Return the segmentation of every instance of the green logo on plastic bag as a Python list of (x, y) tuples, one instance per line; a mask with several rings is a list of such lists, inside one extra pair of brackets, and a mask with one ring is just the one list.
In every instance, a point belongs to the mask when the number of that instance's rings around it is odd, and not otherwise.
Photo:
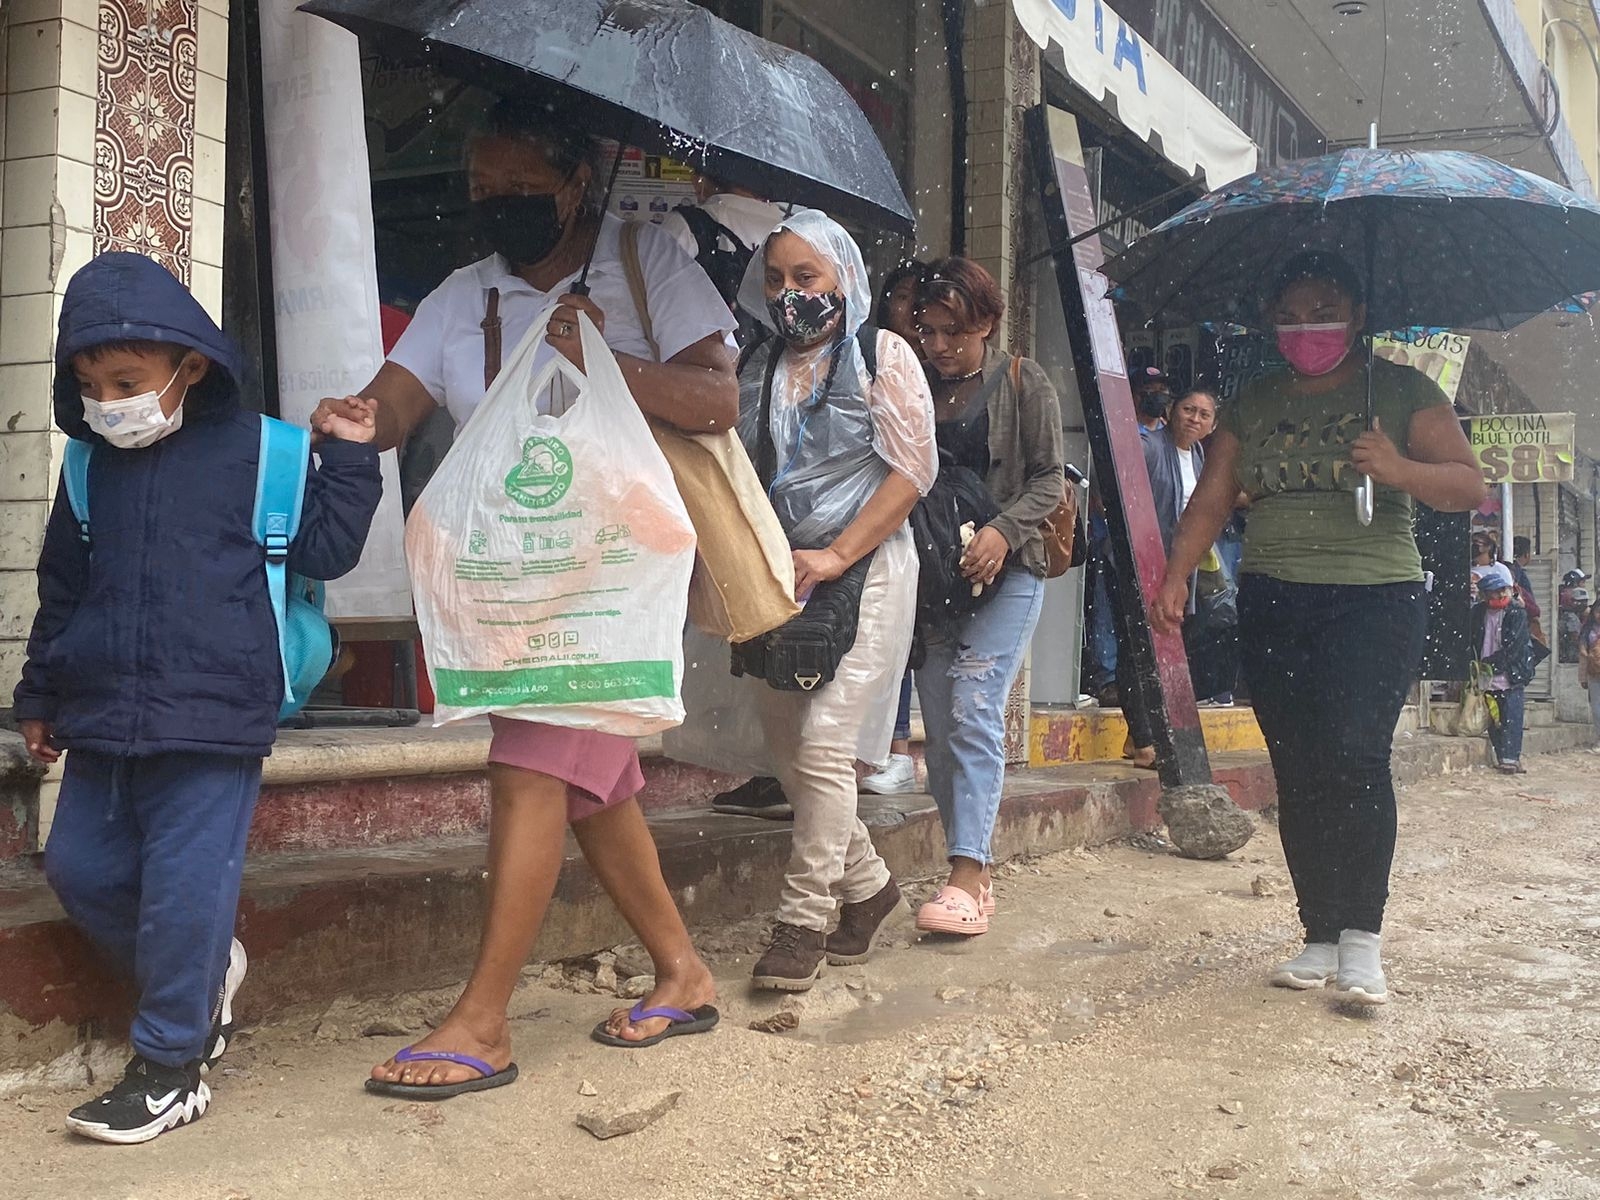
[(505, 485), (507, 496), (526, 508), (541, 509), (559, 503), (569, 490), (572, 478), (572, 459), (565, 445), (558, 438), (530, 437), (523, 443), (521, 462), (506, 476)]

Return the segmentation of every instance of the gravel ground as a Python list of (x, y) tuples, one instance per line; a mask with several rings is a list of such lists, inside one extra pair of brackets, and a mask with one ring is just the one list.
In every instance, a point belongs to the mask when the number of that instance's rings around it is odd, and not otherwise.
[[(1325, 995), (1266, 989), (1263, 973), (1296, 939), (1291, 896), (1271, 823), (1243, 852), (1217, 864), (1178, 860), (1156, 839), (1007, 865), (997, 884), (1001, 912), (990, 935), (970, 942), (916, 942), (907, 920), (868, 966), (832, 970), (810, 995), (792, 1000), (749, 996), (743, 984), (763, 930), (755, 925), (699, 931), (723, 987), (724, 1024), (713, 1034), (625, 1052), (592, 1045), (586, 1035), (639, 967), (633, 950), (532, 970), (515, 1003), (520, 1082), (509, 1088), (435, 1105), (393, 1103), (360, 1091), (367, 1068), (439, 1015), (452, 997), (436, 993), (339, 1006), (244, 1034), (214, 1079), (214, 1105), (202, 1122), (138, 1149), (83, 1143), (61, 1132), (63, 1113), (91, 1093), (35, 1094), (0, 1103), (1, 1196), (234, 1200), (392, 1196), (399, 1191), (443, 1196), (732, 1200), (793, 1197), (927, 1198), (1172, 1197), (1333, 1200), (1439, 1197), (1600, 1197), (1600, 906), (1594, 809), (1600, 802), (1600, 759), (1583, 752), (1538, 759), (1519, 780), (1479, 772), (1437, 779), (1404, 794), (1388, 943), (1393, 1002), (1376, 1013), (1341, 1012)], [(665, 1108), (645, 1130), (602, 1142), (576, 1123), (580, 1113), (609, 1118)]]

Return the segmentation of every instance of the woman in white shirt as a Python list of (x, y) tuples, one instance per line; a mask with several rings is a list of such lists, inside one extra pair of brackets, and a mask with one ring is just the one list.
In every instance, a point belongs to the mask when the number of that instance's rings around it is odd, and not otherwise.
[[(560, 301), (549, 320), (540, 356), (559, 353), (583, 369), (577, 314), (587, 312), (612, 349), (638, 405), (647, 414), (687, 430), (727, 429), (738, 415), (738, 392), (727, 335), (734, 325), (729, 309), (694, 261), (657, 227), (641, 227), (638, 248), (658, 362), (652, 353), (619, 257), (619, 219), (602, 215), (588, 202), (592, 141), (578, 128), (553, 119), (547, 108), (508, 101), (495, 108), (487, 129), (470, 142), (467, 170), (473, 220), (495, 254), (455, 272), (419, 305), (414, 319), (362, 396), (377, 400), (378, 444), (392, 449), (441, 406), (462, 426), (482, 400), (499, 366), (499, 346), (514, 347), (552, 301)], [(620, 1009), (594, 1031), (607, 1044), (637, 1045), (710, 1028), (716, 1021), (714, 982), (694, 948), (660, 872), (656, 849), (635, 796), (643, 785), (635, 744), (626, 738), (491, 717), (494, 733), (490, 754), (489, 906), (473, 976), (451, 1012), (433, 1033), (374, 1069), (367, 1088), (384, 1094), (432, 1099), (509, 1083), (516, 1076), (505, 1009), (538, 934), (562, 861), (568, 822), (589, 864), (655, 962), (656, 987), (634, 1010)], [(573, 295), (573, 283), (592, 252), (588, 296)], [(348, 401), (329, 399), (317, 410), (339, 411)], [(540, 405), (560, 406), (554, 385)]]

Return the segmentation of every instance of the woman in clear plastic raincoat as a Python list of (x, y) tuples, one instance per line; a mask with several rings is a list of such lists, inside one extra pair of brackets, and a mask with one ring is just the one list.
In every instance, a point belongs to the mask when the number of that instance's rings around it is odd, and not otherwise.
[[(870, 313), (871, 298), (862, 254), (844, 229), (821, 212), (802, 210), (785, 219), (750, 265), (739, 298), (777, 334), (756, 350), (741, 372), (740, 434), (754, 461), (771, 463), (769, 495), (793, 549), (798, 599), (872, 554), (861, 599), (857, 639), (831, 682), (813, 693), (780, 691), (749, 679), (773, 768), (794, 808), (793, 847), (771, 946), (753, 970), (756, 987), (802, 991), (813, 983), (825, 958), (835, 963), (864, 961), (879, 925), (900, 903), (900, 894), (857, 812), (856, 757), (880, 764), (887, 757), (899, 685), (913, 632), (918, 562), (905, 520), (917, 500), (929, 490), (938, 471), (931, 398), (917, 354), (898, 334), (870, 331), (873, 364), (857, 335)], [(765, 452), (760, 427), (769, 376), (771, 449)], [(841, 902), (837, 931), (824, 933)]]

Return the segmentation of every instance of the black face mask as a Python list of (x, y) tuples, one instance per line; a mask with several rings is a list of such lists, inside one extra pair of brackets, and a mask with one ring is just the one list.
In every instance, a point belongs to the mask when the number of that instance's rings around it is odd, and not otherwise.
[(1157, 419), (1165, 416), (1171, 403), (1171, 396), (1163, 392), (1146, 392), (1140, 397), (1138, 405), (1140, 414), (1149, 419)]
[(845, 299), (840, 292), (813, 293), (787, 287), (767, 302), (769, 315), (778, 333), (785, 341), (795, 345), (809, 345), (818, 341), (842, 319)]
[(490, 247), (505, 257), (513, 268), (530, 266), (546, 259), (558, 244), (564, 231), (564, 225), (559, 216), (554, 192), (537, 194), (492, 196), (470, 202), (470, 209), (474, 226)]

